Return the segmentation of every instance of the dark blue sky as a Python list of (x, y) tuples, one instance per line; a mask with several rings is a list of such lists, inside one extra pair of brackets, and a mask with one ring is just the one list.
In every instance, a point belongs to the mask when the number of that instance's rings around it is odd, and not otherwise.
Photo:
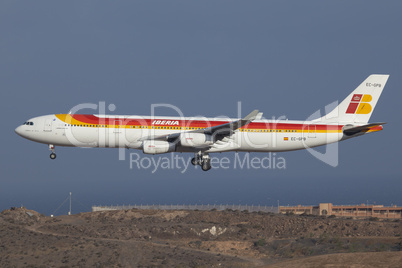
[[(231, 203), (276, 205), (278, 198), (282, 204), (315, 204), (320, 202), (353, 203), (402, 204), (401, 130), (401, 110), (402, 36), (400, 32), (402, 3), (398, 1), (177, 1), (1, 1), (0, 6), (0, 81), (3, 146), (1, 150), (0, 210), (21, 204), (46, 214), (52, 213), (71, 191), (75, 200), (73, 212), (88, 210), (94, 204), (165, 203)], [(50, 161), (47, 146), (25, 140), (14, 133), (15, 127), (34, 116), (67, 112), (77, 104), (104, 101), (117, 107), (115, 114), (150, 115), (151, 104), (168, 103), (179, 107), (186, 116), (201, 115), (214, 117), (218, 115), (237, 116), (237, 102), (241, 100), (243, 116), (254, 109), (262, 111), (267, 118), (285, 116), (291, 119), (303, 120), (333, 101), (341, 101), (369, 75), (375, 73), (391, 75), (371, 119), (372, 122), (387, 121), (384, 131), (339, 143), (339, 166), (334, 168), (318, 160), (305, 151), (281, 153), (276, 156), (286, 158), (286, 170), (244, 169), (215, 169), (208, 172), (192, 169), (182, 174), (178, 169), (157, 171), (130, 169), (129, 161), (119, 161), (117, 149), (57, 148), (58, 160)], [(215, 155), (233, 160), (234, 152)], [(158, 115), (175, 114), (162, 108)], [(251, 157), (266, 155), (252, 152)], [(58, 212), (65, 213), (66, 207)]]

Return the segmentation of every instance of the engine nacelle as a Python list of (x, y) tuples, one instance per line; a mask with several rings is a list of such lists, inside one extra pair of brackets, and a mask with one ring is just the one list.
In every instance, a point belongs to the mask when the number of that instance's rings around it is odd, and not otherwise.
[(185, 147), (205, 147), (213, 144), (213, 139), (211, 135), (208, 135), (200, 133), (184, 133), (180, 135), (180, 144)]
[(161, 154), (170, 152), (174, 152), (176, 148), (176, 146), (174, 143), (170, 143), (166, 141), (161, 141), (154, 140), (150, 141), (144, 141), (143, 144), (143, 152), (146, 154)]

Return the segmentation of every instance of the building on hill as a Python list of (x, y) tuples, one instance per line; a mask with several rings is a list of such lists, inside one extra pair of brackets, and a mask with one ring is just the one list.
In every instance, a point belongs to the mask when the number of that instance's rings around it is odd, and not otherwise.
[(366, 204), (356, 205), (334, 205), (331, 203), (321, 203), (317, 206), (304, 206), (300, 205), (294, 206), (279, 206), (279, 213), (285, 214), (288, 213), (292, 213), (298, 215), (304, 214), (313, 215), (324, 215), (331, 216), (331, 215), (343, 217), (368, 217), (385, 218), (402, 219), (402, 207), (398, 207), (395, 205), (390, 207), (386, 207), (382, 205), (370, 205)]

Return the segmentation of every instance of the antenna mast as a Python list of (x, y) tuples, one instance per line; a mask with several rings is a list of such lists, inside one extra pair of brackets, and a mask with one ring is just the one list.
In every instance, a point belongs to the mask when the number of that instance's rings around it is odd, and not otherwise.
[(72, 193), (70, 191), (70, 206), (68, 215), (71, 215), (71, 197)]

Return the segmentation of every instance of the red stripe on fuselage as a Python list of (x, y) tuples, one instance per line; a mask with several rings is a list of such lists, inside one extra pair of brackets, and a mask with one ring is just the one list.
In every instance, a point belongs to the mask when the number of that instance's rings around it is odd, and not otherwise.
[[(143, 126), (184, 127), (204, 128), (211, 127), (229, 123), (229, 121), (218, 121), (196, 120), (157, 119), (127, 118), (110, 117), (106, 118), (100, 118), (94, 115), (76, 114), (70, 116), (84, 124), (109, 125), (136, 126), (140, 125)], [(311, 129), (315, 127), (316, 130), (341, 130), (343, 126), (341, 125), (331, 125), (311, 124), (309, 125), (289, 123), (276, 123), (252, 122), (241, 128), (245, 129), (281, 129), (302, 130), (308, 127)]]

